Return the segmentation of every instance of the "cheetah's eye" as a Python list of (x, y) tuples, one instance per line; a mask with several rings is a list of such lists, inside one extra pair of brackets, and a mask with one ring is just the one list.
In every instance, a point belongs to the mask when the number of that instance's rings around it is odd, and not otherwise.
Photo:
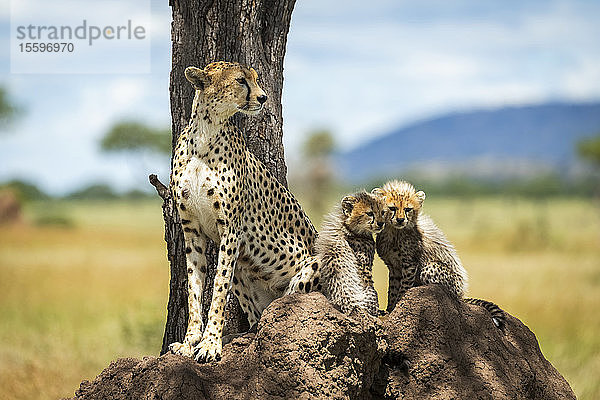
[(403, 210), (407, 213), (412, 211), (414, 209), (412, 208), (406, 208)]
[(243, 85), (247, 85), (247, 82), (245, 78), (243, 77), (235, 79), (239, 82), (239, 83)]
[(374, 213), (371, 211), (370, 211), (366, 213), (367, 216), (372, 217), (374, 216)]
[(393, 206), (389, 206), (388, 209), (393, 212), (396, 212), (397, 211), (397, 207)]

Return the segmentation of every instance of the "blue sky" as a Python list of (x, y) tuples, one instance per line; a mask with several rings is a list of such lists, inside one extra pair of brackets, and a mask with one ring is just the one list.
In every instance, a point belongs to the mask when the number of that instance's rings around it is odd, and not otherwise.
[[(333, 130), (341, 148), (351, 148), (393, 127), (448, 111), (559, 100), (587, 101), (600, 99), (600, 1), (533, 1), (413, 1), (381, 0), (376, 2), (299, 0), (293, 14), (284, 71), (284, 127), (286, 154), (293, 168), (299, 145), (309, 130), (324, 127)], [(151, 74), (10, 74), (10, 6), (4, 1), (0, 6), (0, 41), (4, 50), (0, 55), (0, 84), (6, 87), (25, 112), (9, 131), (0, 134), (0, 181), (17, 177), (35, 182), (52, 193), (64, 193), (94, 181), (110, 182), (120, 189), (146, 186), (146, 172), (158, 171), (165, 181), (169, 170), (166, 160), (133, 161), (121, 156), (112, 156), (99, 153), (98, 141), (113, 123), (124, 118), (137, 119), (168, 127), (170, 119), (168, 84), (170, 64), (170, 10), (166, 1), (151, 0)], [(104, 2), (88, 0), (90, 11), (109, 15), (119, 11), (101, 7)]]

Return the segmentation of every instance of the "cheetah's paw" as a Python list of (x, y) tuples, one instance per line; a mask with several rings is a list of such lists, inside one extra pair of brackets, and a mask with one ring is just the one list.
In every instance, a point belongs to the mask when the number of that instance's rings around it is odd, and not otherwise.
[(213, 341), (209, 339), (204, 339), (194, 348), (195, 360), (200, 363), (205, 363), (213, 361), (219, 361), (221, 358), (222, 346), (221, 341)]
[(169, 346), (169, 350), (174, 354), (184, 356), (191, 358), (193, 358), (194, 354), (194, 349), (190, 343), (185, 341), (183, 343), (175, 342), (170, 344)]

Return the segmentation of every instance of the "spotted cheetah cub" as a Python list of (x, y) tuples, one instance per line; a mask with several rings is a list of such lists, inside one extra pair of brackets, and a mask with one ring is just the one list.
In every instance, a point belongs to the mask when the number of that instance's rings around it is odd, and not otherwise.
[(428, 215), (421, 213), (421, 209), (426, 196), (423, 191), (418, 191), (408, 182), (394, 180), (386, 183), (382, 188), (376, 188), (371, 192), (383, 200), (388, 211), (389, 220), (385, 228), (376, 238), (377, 253), (385, 263), (389, 270), (388, 312), (393, 310), (399, 300), (410, 287), (428, 284), (439, 284), (451, 294), (469, 303), (481, 306), (490, 312), (494, 322), (499, 328), (504, 324), (505, 314), (496, 304), (483, 300), (463, 297), (467, 289), (467, 273), (462, 264), (454, 247)]
[(287, 293), (320, 291), (344, 313), (350, 313), (356, 306), (375, 316), (378, 314), (378, 300), (372, 278), (372, 268), (375, 251), (375, 243), (373, 235), (382, 231), (386, 220), (384, 204), (379, 198), (363, 191), (344, 197), (339, 205), (326, 217), (321, 230), (316, 240), (314, 249), (315, 255), (306, 259), (301, 270), (292, 280)]

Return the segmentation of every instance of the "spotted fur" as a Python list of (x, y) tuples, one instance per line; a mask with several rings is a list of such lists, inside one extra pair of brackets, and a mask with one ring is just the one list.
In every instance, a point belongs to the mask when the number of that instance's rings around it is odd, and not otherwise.
[[(196, 90), (190, 120), (178, 140), (173, 159), (171, 178), (171, 188), (179, 213), (184, 233), (188, 276), (188, 292), (189, 320), (184, 342), (170, 344), (171, 351), (177, 354), (194, 357), (200, 362), (218, 360), (221, 353), (225, 303), (229, 290), (235, 294), (251, 325), (257, 322), (262, 312), (270, 302), (283, 295), (291, 279), (299, 271), (299, 261), (307, 258), (315, 236), (315, 229), (294, 197), (246, 147), (244, 136), (228, 119), (237, 112), (253, 115), (259, 112), (267, 98), (257, 82), (257, 74), (254, 69), (235, 63), (215, 62), (202, 69), (188, 66), (184, 74)], [(205, 282), (207, 263), (205, 254), (207, 238), (216, 242), (219, 250), (211, 304), (205, 328), (202, 318), (201, 298)]]
[[(385, 263), (389, 270), (388, 311), (392, 311), (405, 292), (412, 287), (427, 284), (438, 284), (458, 299), (462, 300), (467, 289), (467, 273), (462, 264), (454, 247), (429, 216), (420, 212), (426, 196), (423, 191), (417, 191), (410, 183), (402, 181), (389, 181), (381, 188), (376, 188), (371, 192), (383, 200), (388, 211), (389, 220), (385, 228), (376, 238), (377, 253)], [(490, 312), (496, 325), (501, 327), (505, 318), (503, 311), (493, 303), (484, 300), (464, 298), (466, 302), (482, 306)]]
[(315, 255), (304, 261), (302, 270), (292, 279), (288, 293), (318, 291), (323, 292), (328, 299), (342, 311), (349, 314), (356, 306), (373, 315), (378, 315), (378, 300), (372, 278), (372, 268), (375, 251), (374, 234), (381, 232), (386, 220), (384, 205), (378, 198), (364, 191), (345, 197), (337, 207), (326, 218), (315, 244)]

